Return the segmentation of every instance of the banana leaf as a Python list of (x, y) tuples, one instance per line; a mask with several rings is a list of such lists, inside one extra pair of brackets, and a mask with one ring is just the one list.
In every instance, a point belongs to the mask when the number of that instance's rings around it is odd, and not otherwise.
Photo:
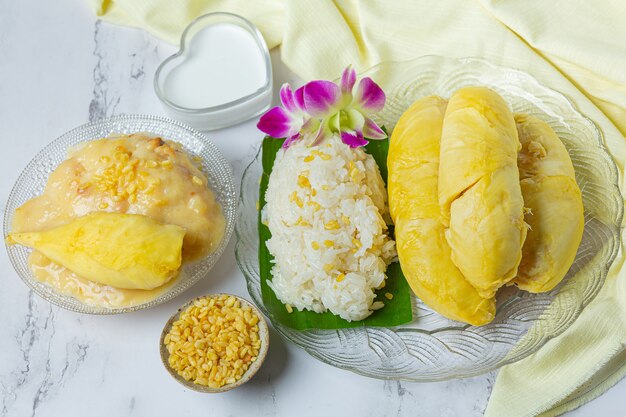
[[(386, 306), (374, 312), (364, 320), (349, 322), (329, 312), (317, 313), (308, 310), (300, 311), (294, 308), (292, 312), (288, 312), (286, 307), (276, 296), (272, 289), (268, 286), (267, 282), (272, 279), (271, 272), (273, 264), (273, 258), (266, 246), (266, 242), (271, 236), (269, 228), (261, 222), (261, 211), (265, 204), (265, 195), (276, 155), (282, 146), (283, 140), (267, 137), (263, 140), (262, 151), (262, 158), (263, 172), (260, 184), (259, 211), (258, 223), (260, 240), (259, 251), (259, 260), (262, 296), (264, 304), (273, 318), (282, 324), (296, 330), (317, 329), (330, 329), (351, 328), (364, 326), (383, 327), (392, 327), (408, 322), (412, 320), (411, 291), (398, 262), (392, 263), (387, 270), (387, 278), (385, 287), (376, 291), (377, 296), (375, 300), (383, 301)], [(386, 162), (388, 150), (388, 139), (379, 141), (372, 141), (365, 147), (365, 151), (372, 155), (379, 167), (382, 177), (386, 182), (387, 174), (387, 167)], [(393, 297), (390, 301), (385, 297), (385, 293), (391, 293)], [(390, 228), (390, 234), (394, 229)]]

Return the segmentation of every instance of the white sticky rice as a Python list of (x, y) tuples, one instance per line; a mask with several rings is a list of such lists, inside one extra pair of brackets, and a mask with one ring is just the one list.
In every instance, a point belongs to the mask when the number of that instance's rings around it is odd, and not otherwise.
[(266, 244), (275, 259), (270, 286), (282, 302), (295, 308), (323, 312), (327, 310), (349, 321), (361, 320), (385, 305), (382, 300), (375, 301), (374, 289), (384, 287), (386, 266), (396, 257), (395, 242), (388, 237), (386, 222), (388, 218), (387, 196), (379, 169), (373, 158), (360, 148), (353, 149), (342, 143), (336, 136), (318, 146), (310, 147), (299, 141), (286, 150), (279, 150), (269, 181), (262, 217), (273, 235)]

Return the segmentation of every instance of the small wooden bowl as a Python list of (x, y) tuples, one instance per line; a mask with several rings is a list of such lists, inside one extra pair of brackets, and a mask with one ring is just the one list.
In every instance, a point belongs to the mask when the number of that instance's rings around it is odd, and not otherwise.
[[(217, 294), (212, 294), (195, 298), (184, 304), (172, 315), (163, 328), (160, 339), (160, 354), (162, 363), (170, 375), (178, 382), (186, 387), (195, 391), (206, 393), (218, 393), (225, 392), (240, 386), (249, 381), (257, 372), (261, 367), (267, 353), (269, 345), (269, 332), (267, 324), (262, 314), (253, 304), (238, 296), (230, 294), (221, 293)], [(256, 360), (252, 362), (247, 370), (240, 379), (231, 384), (227, 384), (219, 388), (212, 388), (195, 383), (190, 380), (186, 380), (170, 367), (168, 363), (169, 353), (164, 342), (165, 337), (171, 329), (174, 322), (179, 318), (180, 314), (196, 301), (201, 299), (217, 297), (223, 295), (231, 296), (240, 301), (242, 307), (249, 306), (252, 310), (259, 318), (258, 324), (260, 344), (259, 353)]]

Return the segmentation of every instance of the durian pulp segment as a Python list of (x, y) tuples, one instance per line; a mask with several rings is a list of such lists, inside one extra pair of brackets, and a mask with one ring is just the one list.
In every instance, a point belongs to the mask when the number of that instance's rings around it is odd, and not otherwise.
[(451, 249), (452, 259), (468, 281), (486, 298), (493, 297), (498, 289), (516, 276), (522, 253), (521, 249), (526, 236), (527, 227), (524, 221), (524, 207), (517, 166), (517, 155), (520, 145), (513, 116), (506, 103), (495, 91), (481, 87), (467, 87), (459, 90), (450, 98), (444, 118), (441, 140), (439, 175), (439, 202), (444, 220), (449, 227), (446, 236)]
[(525, 218), (530, 227), (522, 250), (523, 257), (514, 283), (521, 289), (534, 293), (548, 291), (555, 287), (564, 277), (574, 261), (584, 231), (584, 214), (581, 192), (576, 182), (572, 162), (564, 145), (548, 124), (537, 118), (525, 115), (515, 115), (522, 148), (518, 157), (521, 186), (525, 204), (528, 209)]
[(176, 275), (181, 265), (183, 238), (186, 230), (176, 225), (163, 225), (143, 215), (95, 212), (85, 216), (79, 217), (67, 224), (43, 232), (33, 232), (11, 233), (8, 238), (13, 242), (32, 247), (56, 263), (94, 282), (123, 289), (136, 289), (149, 290), (163, 285)]
[(474, 287), (470, 284), (452, 261), (450, 247), (445, 236), (445, 226), (438, 202), (438, 183), (440, 140), (446, 101), (440, 97), (430, 96), (417, 101), (403, 115), (398, 122), (391, 137), (388, 158), (388, 187), (390, 211), (395, 224), (396, 245), (402, 269), (412, 289), (427, 305), (448, 318), (476, 325), (486, 324), (492, 320), (495, 314), (495, 299), (482, 297)]

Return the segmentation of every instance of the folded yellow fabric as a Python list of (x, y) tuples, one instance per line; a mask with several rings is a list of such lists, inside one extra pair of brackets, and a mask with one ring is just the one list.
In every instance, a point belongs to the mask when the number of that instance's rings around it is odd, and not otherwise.
[(178, 44), (183, 31), (193, 19), (204, 14), (217, 11), (234, 13), (244, 16), (255, 23), (263, 35), (270, 49), (280, 44), (282, 37), (284, 18), (284, 6), (282, 1), (270, 0), (257, 0), (251, 1), (237, 0), (96, 0), (87, 0), (92, 6), (97, 16), (113, 23), (145, 29), (156, 36), (174, 44)]
[[(190, 0), (90, 0), (99, 16), (108, 21), (144, 28), (170, 42), (177, 42), (181, 31), (194, 17), (212, 11), (231, 11), (249, 18), (259, 27), (270, 47), (281, 45), (281, 57), (289, 68), (304, 79), (336, 77), (348, 63), (361, 71), (384, 60), (405, 60), (429, 54), (457, 57), (471, 56), (482, 57), (496, 64), (517, 68), (530, 73), (544, 84), (567, 95), (579, 110), (597, 123), (618, 166), (623, 191), (623, 170), (626, 153), (626, 6), (622, 0), (523, 0), (425, 0), (419, 1), (280, 0), (260, 1), (232, 0), (228, 1)], [(626, 374), (626, 296), (626, 271), (623, 267), (624, 257), (621, 249), (602, 290), (567, 331), (549, 342), (535, 354), (500, 371), (486, 412), (486, 416), (554, 416), (574, 408), (598, 396)]]

